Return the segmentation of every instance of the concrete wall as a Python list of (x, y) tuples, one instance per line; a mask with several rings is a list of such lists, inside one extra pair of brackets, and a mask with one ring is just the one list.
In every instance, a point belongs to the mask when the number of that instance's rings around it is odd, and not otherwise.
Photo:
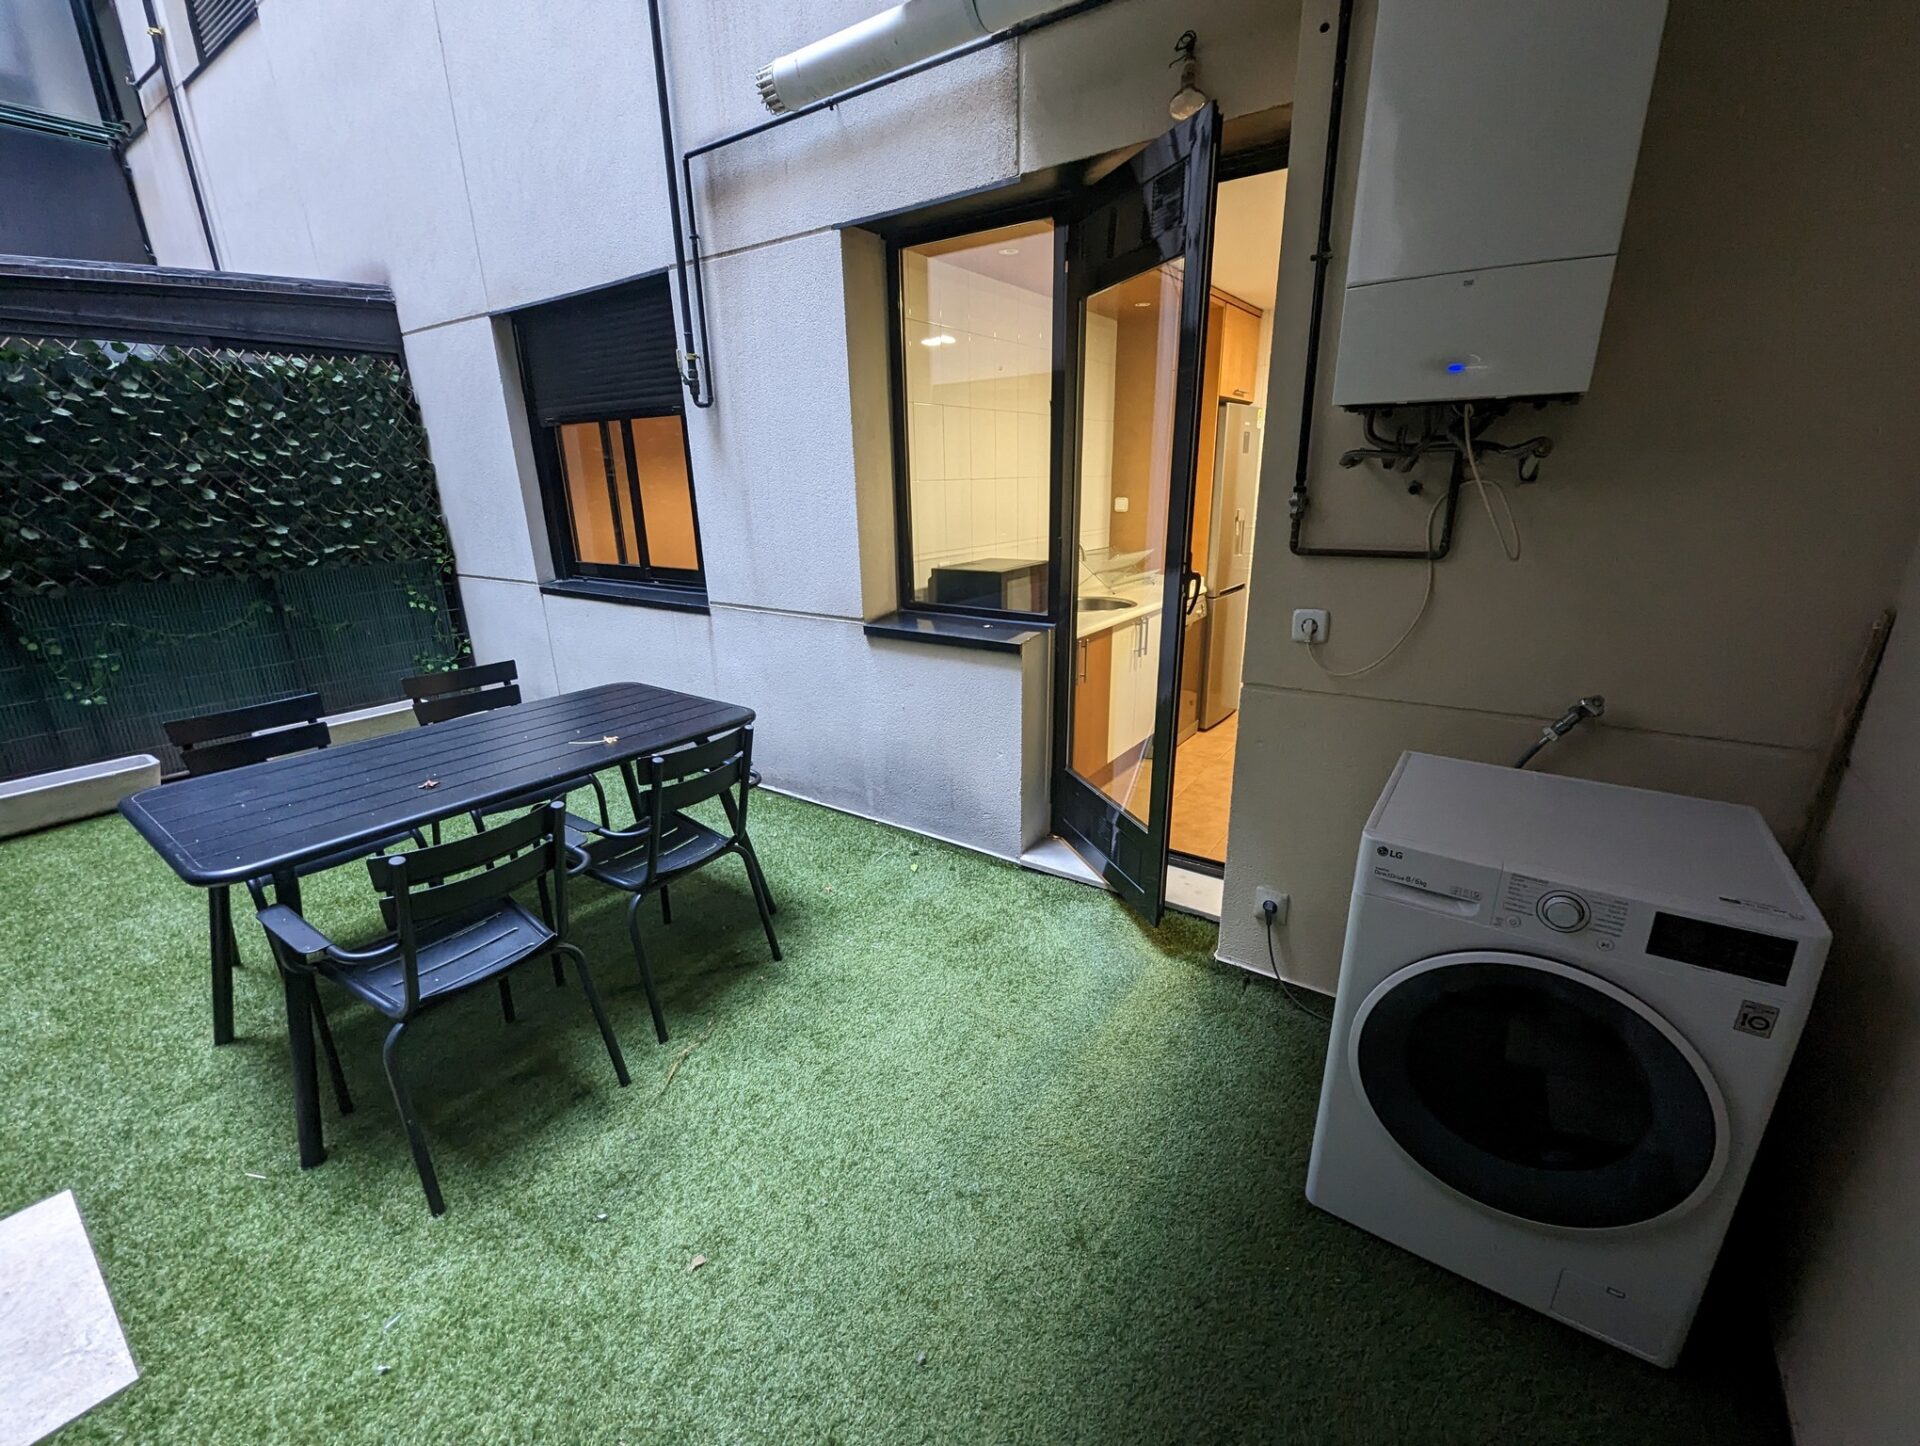
[(1920, 895), (1913, 883), (1920, 870), (1920, 552), (1915, 555), (1900, 602), (1900, 614), (1821, 849), (1814, 890), (1837, 941), (1769, 1143), (1769, 1171), (1788, 1204), (1771, 1225), (1786, 1248), (1776, 1338), (1785, 1395), (1801, 1446), (1910, 1440), (1920, 1416), (1920, 1301), (1911, 1287), (1920, 1274), (1920, 1150)]
[[(1350, 668), (1375, 658), (1412, 618), (1424, 583), (1420, 564), (1296, 559), (1283, 542), (1294, 467), (1313, 238), (1321, 179), (1334, 3), (1311, 0), (1305, 10), (1263, 480), (1261, 545), (1255, 555), (1221, 954), (1248, 967), (1268, 967), (1253, 891), (1271, 885), (1294, 899), (1281, 941), (1287, 973), (1327, 989), (1337, 973), (1356, 836), (1397, 755), (1407, 747), (1507, 762), (1578, 695), (1608, 695), (1607, 725), (1558, 746), (1542, 764), (1580, 775), (1754, 804), (1789, 841), (1799, 830), (1845, 679), (1875, 615), (1891, 601), (1920, 523), (1920, 496), (1891, 431), (1920, 378), (1919, 282), (1910, 260), (1920, 194), (1911, 181), (1920, 123), (1895, 72), (1914, 49), (1915, 21), (1854, 7), (1811, 13), (1786, 1), (1672, 6), (1592, 389), (1579, 405), (1537, 418), (1557, 443), (1538, 486), (1510, 492), (1526, 544), (1519, 564), (1504, 561), (1481, 509), (1469, 499), (1425, 621), (1392, 663), (1351, 682), (1327, 679), (1286, 635), (1294, 607), (1330, 608), (1329, 668)], [(1417, 546), (1426, 504), (1376, 473), (1341, 471), (1333, 461), (1358, 430), (1322, 401), (1316, 420), (1309, 542)], [(1330, 379), (1372, 6), (1361, 0), (1321, 382)]]
[[(774, 785), (1008, 856), (1045, 831), (1048, 673), (1044, 640), (1013, 656), (866, 639), (860, 624), (896, 606), (882, 267), (873, 238), (830, 228), (1143, 139), (1165, 128), (1171, 44), (1185, 27), (1201, 31), (1203, 76), (1230, 114), (1282, 104), (1291, 90), (1297, 9), (1260, 0), (1136, 0), (953, 65), (696, 163), (718, 406), (687, 417), (712, 608), (708, 617), (542, 594), (552, 570), (504, 310), (664, 268), (672, 258), (645, 7), (634, 0), (570, 0), (531, 9), (517, 0), (261, 0), (258, 22), (192, 81), (181, 98), (224, 268), (383, 282), (393, 288), (440, 482), (478, 657), (515, 657), (532, 695), (622, 676), (721, 694), (760, 710), (757, 759)], [(756, 64), (872, 13), (878, 0), (715, 6), (700, 0), (668, 0), (663, 12), (682, 147), (764, 119), (751, 79)], [(154, 82), (149, 129), (132, 147), (132, 165), (162, 263), (206, 264), (176, 145)], [(196, 68), (181, 0), (161, 0), (178, 75)], [(148, 52), (138, 0), (119, 0), (136, 56)]]

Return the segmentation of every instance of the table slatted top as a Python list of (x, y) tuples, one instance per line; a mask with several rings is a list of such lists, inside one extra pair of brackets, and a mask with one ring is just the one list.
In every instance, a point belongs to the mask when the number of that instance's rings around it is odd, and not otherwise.
[(369, 849), (398, 832), (744, 725), (755, 717), (749, 708), (641, 684), (620, 682), (160, 786), (123, 799), (120, 811), (185, 881), (200, 886), (237, 883), (364, 845)]

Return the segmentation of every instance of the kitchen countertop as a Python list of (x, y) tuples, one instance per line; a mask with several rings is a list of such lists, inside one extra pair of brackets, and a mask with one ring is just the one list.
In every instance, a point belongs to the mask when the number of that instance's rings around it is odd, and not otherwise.
[[(1123, 609), (1099, 610), (1076, 610), (1075, 637), (1077, 641), (1158, 615), (1164, 608), (1164, 580), (1161, 574), (1149, 574), (1114, 587), (1112, 595), (1134, 601), (1135, 606)], [(1102, 595), (1090, 586), (1082, 596)]]

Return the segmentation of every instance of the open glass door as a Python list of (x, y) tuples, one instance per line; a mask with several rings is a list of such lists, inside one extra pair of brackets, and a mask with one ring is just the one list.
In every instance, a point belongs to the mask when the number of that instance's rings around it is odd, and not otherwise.
[(1211, 104), (1157, 139), (1095, 187), (1055, 234), (1066, 280), (1057, 293), (1055, 330), (1066, 382), (1056, 433), (1056, 465), (1066, 482), (1064, 565), (1056, 573), (1055, 827), (1149, 922), (1158, 922), (1163, 902), (1184, 598), (1195, 578), (1187, 565), (1200, 413), (1218, 136), (1217, 109)]

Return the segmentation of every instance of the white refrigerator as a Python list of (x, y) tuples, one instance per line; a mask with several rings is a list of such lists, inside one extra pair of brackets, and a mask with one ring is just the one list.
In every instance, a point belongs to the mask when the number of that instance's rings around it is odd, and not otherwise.
[(1233, 714), (1239, 703), (1247, 613), (1247, 586), (1252, 552), (1262, 433), (1259, 407), (1231, 399), (1220, 402), (1210, 527), (1204, 577), (1204, 608), (1199, 639), (1200, 671), (1197, 692), (1197, 721), (1199, 729), (1211, 729)]

